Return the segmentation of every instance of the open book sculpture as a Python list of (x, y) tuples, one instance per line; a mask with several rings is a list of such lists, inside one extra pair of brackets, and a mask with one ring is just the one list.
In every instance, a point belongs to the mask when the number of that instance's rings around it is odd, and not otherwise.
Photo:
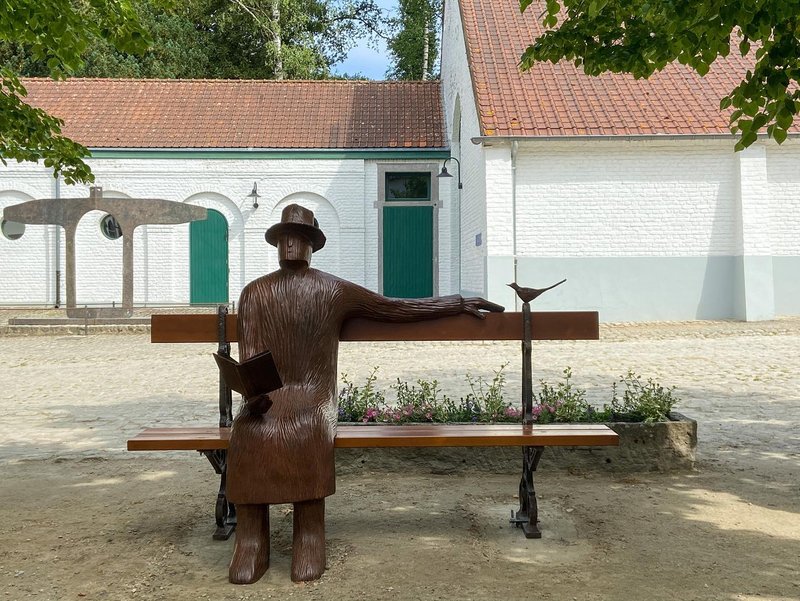
[(241, 394), (247, 404), (251, 407), (251, 411), (264, 413), (273, 405), (268, 393), (269, 393), (282, 387), (282, 382), (274, 362), (271, 352), (266, 351), (252, 357), (241, 363), (231, 358), (213, 352), (213, 354), (219, 369), (225, 382), (230, 389)]

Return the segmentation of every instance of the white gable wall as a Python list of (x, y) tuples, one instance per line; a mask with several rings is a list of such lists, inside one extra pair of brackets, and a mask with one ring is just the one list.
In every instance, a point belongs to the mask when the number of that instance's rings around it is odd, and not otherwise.
[[(442, 89), (445, 118), (449, 139), (458, 141), (451, 144), (453, 155), (460, 160), (463, 188), (460, 195), (454, 180), (451, 188), (451, 204), (461, 203), (460, 220), (454, 219), (453, 229), (457, 232), (460, 224), (460, 243), (460, 278), (458, 266), (454, 267), (455, 285), (466, 295), (486, 295), (486, 277), (487, 245), (491, 242), (487, 230), (487, 169), (483, 146), (471, 144), (471, 138), (481, 135), (476, 104), (468, 66), (465, 42), (459, 15), (458, 3), (454, 0), (446, 0), (445, 5), (444, 25), (442, 40)], [(448, 165), (449, 172), (457, 176), (457, 167), (452, 160)]]
[[(566, 277), (569, 282), (535, 301), (538, 310), (598, 310), (602, 321), (732, 318), (753, 320), (800, 314), (800, 168), (800, 142), (795, 137), (780, 147), (768, 141), (740, 153), (733, 153), (734, 137), (681, 136), (657, 138), (567, 138), (563, 140), (483, 138), (482, 146), (473, 146), (468, 139), (481, 135), (457, 0), (446, 0), (442, 58), (442, 87), (448, 132), (454, 153), (460, 151), (465, 174), (461, 221), (465, 225), (461, 243), (462, 284), (511, 309), (520, 305), (506, 284), (513, 280), (528, 286), (545, 286)], [(471, 254), (475, 234), (483, 235), (479, 261)], [(460, 111), (461, 136), (454, 126)]]

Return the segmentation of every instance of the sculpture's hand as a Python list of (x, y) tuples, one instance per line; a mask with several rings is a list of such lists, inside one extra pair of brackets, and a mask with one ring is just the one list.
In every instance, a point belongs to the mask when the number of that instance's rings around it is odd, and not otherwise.
[(247, 398), (246, 402), (251, 414), (256, 415), (261, 415), (267, 412), (271, 407), (273, 403), (268, 394), (264, 394), (253, 397)]
[(485, 319), (485, 314), (480, 311), (503, 312), (505, 308), (502, 306), (479, 297), (463, 299), (464, 306), (463, 311), (481, 319)]

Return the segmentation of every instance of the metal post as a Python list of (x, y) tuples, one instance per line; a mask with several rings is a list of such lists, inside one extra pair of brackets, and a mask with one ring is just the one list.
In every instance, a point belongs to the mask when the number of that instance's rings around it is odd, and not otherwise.
[[(61, 276), (60, 264), (61, 258), (61, 249), (60, 240), (61, 228), (57, 224), (55, 227), (55, 273), (55, 308), (60, 308), (61, 304), (61, 292), (60, 294)], [(55, 178), (55, 198), (60, 200), (61, 196), (60, 176)]]
[[(211, 463), (215, 470), (220, 476), (220, 485), (215, 506), (215, 517), (217, 527), (213, 535), (214, 540), (227, 540), (235, 530), (236, 524), (236, 515), (235, 506), (227, 501), (226, 490), (227, 462), (227, 450), (221, 449), (212, 451), (201, 451)], [(232, 393), (220, 373), (219, 380), (219, 408), (220, 414), (219, 427), (230, 427), (232, 423)], [(219, 305), (217, 309), (218, 324), (218, 353), (223, 356), (230, 357), (231, 346), (227, 339), (226, 325), (228, 310), (227, 305)]]
[[(511, 523), (522, 528), (526, 538), (541, 538), (542, 534), (538, 526), (538, 506), (535, 490), (534, 474), (544, 451), (544, 447), (536, 446), (523, 446), (522, 476), (519, 487), (519, 508), (515, 513), (512, 509)], [(523, 427), (534, 424), (533, 413), (532, 367), (532, 320), (530, 302), (546, 291), (551, 289), (567, 281), (563, 281), (543, 289), (527, 288), (522, 288), (515, 283), (508, 285), (516, 291), (517, 295), (523, 303), (522, 308), (523, 323), (522, 344), (522, 387)]]
[(533, 403), (532, 378), (532, 351), (531, 328), (531, 312), (529, 302), (524, 302), (522, 308), (523, 325), (522, 348), (522, 395), (523, 417), (523, 424), (533, 424), (533, 415), (532, 411)]
[[(232, 423), (232, 392), (225, 382), (221, 374), (219, 375), (219, 408), (220, 414), (219, 427), (230, 427)], [(226, 329), (226, 323), (228, 312), (227, 306), (220, 305), (217, 312), (218, 322), (218, 354), (225, 357), (230, 357), (231, 345), (227, 342)]]

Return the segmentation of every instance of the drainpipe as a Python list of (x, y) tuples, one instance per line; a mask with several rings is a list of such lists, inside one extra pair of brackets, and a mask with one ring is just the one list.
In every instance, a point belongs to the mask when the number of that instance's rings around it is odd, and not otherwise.
[[(516, 191), (518, 142), (517, 140), (513, 140), (511, 144), (511, 167), (512, 171), (511, 175), (512, 179), (511, 183), (512, 205), (512, 248), (514, 276), (514, 282), (518, 282), (517, 263), (517, 198)], [(515, 300), (515, 305), (517, 304), (517, 300)], [(515, 294), (515, 299), (517, 298)]]
[[(61, 273), (60, 269), (61, 253), (60, 241), (61, 227), (57, 225), (55, 227), (55, 289), (55, 308), (60, 308), (61, 301), (60, 294), (60, 289)], [(57, 200), (61, 198), (60, 176), (55, 177), (55, 191), (54, 196)]]

